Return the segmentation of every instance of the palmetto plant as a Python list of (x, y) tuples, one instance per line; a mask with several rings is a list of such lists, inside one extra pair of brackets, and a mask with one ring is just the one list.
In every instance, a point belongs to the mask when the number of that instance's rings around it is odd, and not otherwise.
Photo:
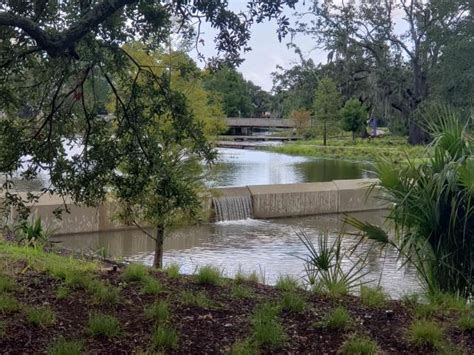
[(49, 238), (53, 232), (45, 227), (40, 217), (33, 218), (35, 219), (21, 221), (15, 229), (15, 234), (18, 242), (25, 245), (34, 247), (38, 246), (43, 245), (48, 242)]
[(396, 165), (382, 161), (375, 166), (379, 181), (378, 185), (385, 190), (387, 199), (395, 204), (388, 218), (393, 225), (395, 234), (393, 239), (381, 228), (350, 217), (345, 220), (360, 230), (363, 236), (384, 246), (389, 245), (397, 250), (402, 258), (416, 267), (429, 292), (434, 293), (438, 291), (456, 293), (466, 297), (473, 293), (474, 243), (474, 170), (473, 141), (466, 131), (467, 124), (462, 123), (458, 116), (447, 108), (439, 108), (434, 112), (430, 112), (428, 128), (434, 139), (426, 154), (426, 159), (417, 164), (410, 161), (406, 164)]

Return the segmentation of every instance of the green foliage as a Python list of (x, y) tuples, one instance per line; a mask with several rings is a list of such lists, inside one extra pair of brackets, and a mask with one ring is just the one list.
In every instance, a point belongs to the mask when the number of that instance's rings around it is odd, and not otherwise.
[(0, 321), (0, 341), (3, 337), (4, 338), (6, 331), (6, 325), (4, 321)]
[(417, 346), (431, 346), (437, 348), (443, 346), (443, 331), (440, 325), (435, 322), (427, 320), (415, 320), (410, 326), (408, 330), (408, 337), (410, 342)]
[(160, 293), (163, 292), (164, 288), (160, 282), (156, 279), (152, 277), (146, 277), (146, 278), (142, 280), (142, 286), (143, 284), (141, 291), (143, 294), (153, 294), (155, 295)]
[(89, 335), (96, 336), (103, 336), (109, 338), (114, 337), (120, 334), (121, 330), (119, 321), (114, 317), (109, 315), (101, 314), (92, 314), (89, 318), (87, 326), (87, 331)]
[(87, 289), (92, 282), (93, 284), (93, 276), (89, 273), (78, 270), (66, 270), (64, 274), (64, 285), (72, 289)]
[(68, 340), (62, 337), (61, 337), (48, 347), (47, 354), (50, 355), (79, 355), (83, 354), (83, 342), (79, 341)]
[(7, 275), (4, 275), (0, 274), (0, 294), (3, 292), (8, 292), (13, 291), (16, 287), (16, 283), (12, 278)]
[(245, 286), (241, 284), (236, 284), (238, 285), (233, 286), (231, 290), (231, 295), (232, 297), (240, 299), (245, 298), (250, 298), (253, 296), (253, 292), (250, 288)]
[(258, 306), (251, 320), (252, 323), (253, 337), (257, 344), (261, 346), (277, 347), (281, 345), (286, 337), (282, 327), (278, 320), (278, 307), (267, 303)]
[(292, 291), (296, 290), (299, 286), (298, 280), (293, 277), (289, 275), (285, 275), (285, 276), (280, 275), (277, 280), (275, 286), (278, 290), (283, 291)]
[(88, 292), (90, 292), (95, 303), (99, 304), (108, 305), (115, 304), (119, 302), (120, 296), (120, 291), (117, 287), (109, 286), (100, 281), (95, 280), (88, 285)]
[(474, 161), (472, 155), (473, 140), (466, 132), (466, 127), (454, 113), (445, 108), (438, 108), (438, 111), (430, 111), (429, 120), (429, 130), (434, 138), (432, 150), (432, 154), (427, 155), (426, 159), (418, 164), (409, 163), (399, 166), (381, 161), (376, 168), (377, 175), (380, 181), (379, 185), (386, 191), (386, 199), (394, 204), (388, 220), (393, 221), (396, 238), (389, 238), (387, 233), (379, 227), (350, 218), (346, 220), (362, 232), (363, 236), (375, 242), (383, 247), (387, 246), (395, 249), (401, 258), (415, 267), (430, 293), (435, 294), (441, 292), (457, 294), (466, 297), (472, 293), (472, 281), (474, 277), (474, 211), (472, 198), (474, 189), (473, 181)]
[(281, 302), (281, 306), (282, 310), (295, 313), (300, 313), (304, 311), (306, 307), (306, 305), (305, 301), (302, 296), (301, 296), (297, 293), (294, 291), (287, 291), (283, 293)]
[(195, 306), (203, 308), (209, 308), (213, 306), (213, 304), (211, 300), (207, 297), (205, 293), (201, 292), (197, 292), (195, 293), (187, 291), (180, 293), (180, 301), (185, 305)]
[(219, 268), (209, 265), (199, 267), (196, 277), (197, 282), (202, 285), (217, 285), (220, 283), (222, 274), (221, 270)]
[(323, 122), (324, 128), (323, 137), (324, 143), (322, 144), (326, 145), (327, 141), (327, 124), (332, 121), (336, 121), (339, 115), (339, 111), (341, 103), (341, 95), (337, 88), (336, 82), (329, 78), (321, 79), (316, 90), (314, 101), (314, 110), (316, 119)]
[(170, 350), (176, 348), (178, 341), (178, 335), (176, 330), (166, 325), (159, 325), (154, 329), (151, 340), (152, 346), (154, 349), (165, 350)]
[(15, 235), (19, 243), (23, 245), (32, 247), (41, 246), (48, 242), (52, 232), (46, 228), (44, 226), (40, 217), (35, 218), (21, 221), (19, 225), (15, 229)]
[(388, 301), (387, 296), (384, 292), (380, 287), (372, 288), (374, 287), (361, 286), (360, 293), (360, 297), (361, 303), (369, 307), (377, 307), (375, 308), (383, 307)]
[(48, 307), (30, 307), (25, 311), (28, 322), (34, 326), (44, 328), (51, 326), (55, 323), (56, 320), (54, 312)]
[(67, 287), (62, 285), (63, 286), (59, 286), (56, 291), (56, 298), (59, 299), (65, 299), (70, 296), (71, 290), (71, 289)]
[(346, 101), (345, 106), (341, 109), (342, 123), (342, 128), (346, 131), (352, 132), (353, 136), (353, 141), (355, 137), (355, 133), (360, 132), (366, 126), (367, 112), (364, 107), (358, 99), (353, 98)]
[(330, 312), (322, 323), (323, 326), (329, 329), (338, 330), (344, 330), (349, 327), (351, 323), (351, 319), (350, 315), (344, 307), (340, 306)]
[(19, 310), (20, 306), (16, 299), (12, 296), (8, 294), (0, 294), (0, 314), (5, 315), (7, 315), (15, 312)]
[(254, 342), (251, 341), (251, 339), (245, 339), (235, 342), (232, 346), (232, 348), (230, 352), (231, 355), (254, 355), (258, 354), (258, 350)]
[(378, 347), (376, 343), (372, 340), (363, 336), (354, 335), (343, 343), (339, 352), (346, 355), (370, 355), (378, 353)]
[(253, 271), (252, 273), (244, 273), (243, 271), (239, 269), (235, 275), (234, 278), (237, 283), (248, 282), (258, 283), (259, 282), (259, 278), (257, 272)]
[(168, 277), (173, 278), (178, 278), (180, 275), (180, 268), (179, 264), (173, 263), (174, 264), (169, 264), (165, 269), (165, 271)]
[(148, 276), (149, 272), (149, 269), (144, 265), (140, 264), (129, 264), (125, 269), (123, 273), (123, 277), (125, 281), (130, 282), (141, 282), (145, 280)]
[(144, 311), (146, 317), (157, 322), (163, 322), (167, 321), (170, 315), (169, 306), (167, 302), (165, 301), (157, 301), (152, 304), (146, 307)]
[(463, 331), (467, 332), (468, 331), (473, 331), (474, 329), (474, 312), (468, 312), (470, 313), (465, 313), (461, 315), (457, 322), (457, 326)]

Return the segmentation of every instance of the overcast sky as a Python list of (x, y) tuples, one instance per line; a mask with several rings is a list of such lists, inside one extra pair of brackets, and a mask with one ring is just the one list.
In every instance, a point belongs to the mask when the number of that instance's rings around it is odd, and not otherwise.
[[(272, 83), (271, 72), (275, 71), (277, 64), (287, 68), (298, 62), (298, 58), (293, 49), (288, 49), (287, 44), (290, 40), (289, 36), (279, 42), (277, 34), (277, 25), (275, 21), (267, 22), (254, 25), (252, 29), (252, 35), (249, 44), (252, 50), (242, 55), (245, 60), (238, 69), (244, 76), (248, 80), (250, 80), (264, 89), (269, 91), (272, 87)], [(310, 37), (304, 36), (299, 36), (294, 41), (302, 50), (306, 58), (311, 58), (317, 63), (322, 61), (326, 61), (326, 55), (322, 50), (314, 49), (314, 42)], [(213, 39), (215, 32), (207, 25), (201, 27), (201, 37), (204, 41), (205, 45), (200, 47), (201, 53), (206, 57), (210, 57), (216, 54), (214, 46)], [(235, 11), (245, 10), (246, 0), (230, 0), (229, 3), (230, 8)], [(297, 19), (294, 15), (294, 10), (286, 9), (285, 13), (293, 23)], [(297, 9), (301, 11), (305, 8), (300, 4)]]

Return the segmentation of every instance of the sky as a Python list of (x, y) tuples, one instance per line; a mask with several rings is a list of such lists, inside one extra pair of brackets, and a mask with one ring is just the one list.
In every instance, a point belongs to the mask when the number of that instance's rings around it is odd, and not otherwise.
[[(285, 67), (290, 67), (299, 61), (298, 55), (292, 49), (288, 49), (287, 45), (290, 41), (290, 36), (286, 37), (280, 42), (277, 35), (277, 26), (276, 21), (266, 22), (259, 24), (255, 24), (252, 28), (251, 38), (248, 45), (253, 49), (241, 56), (246, 60), (239, 66), (238, 70), (244, 75), (245, 79), (250, 80), (269, 92), (272, 88), (272, 80), (271, 73), (276, 70), (277, 65)], [(315, 49), (314, 40), (307, 36), (300, 35), (292, 41), (302, 50), (305, 58), (311, 58), (317, 63), (326, 61), (327, 54), (323, 50)], [(214, 47), (213, 39), (215, 32), (207, 25), (201, 26), (201, 37), (204, 41), (204, 46), (200, 46), (200, 52), (206, 57), (211, 57), (217, 54)], [(245, 10), (246, 0), (229, 0), (229, 7), (235, 11)], [(296, 20), (295, 11), (287, 8), (284, 12), (293, 24)], [(297, 10), (302, 11), (305, 7), (301, 4), (297, 5)], [(198, 57), (195, 51), (191, 53), (196, 59)], [(204, 67), (204, 62), (198, 64)]]

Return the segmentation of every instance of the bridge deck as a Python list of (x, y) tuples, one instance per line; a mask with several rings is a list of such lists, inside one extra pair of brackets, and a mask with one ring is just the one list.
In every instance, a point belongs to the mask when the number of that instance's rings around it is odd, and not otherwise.
[(282, 128), (291, 128), (295, 126), (292, 120), (286, 119), (264, 118), (227, 118), (226, 120), (229, 127), (254, 127), (256, 128), (261, 127)]

